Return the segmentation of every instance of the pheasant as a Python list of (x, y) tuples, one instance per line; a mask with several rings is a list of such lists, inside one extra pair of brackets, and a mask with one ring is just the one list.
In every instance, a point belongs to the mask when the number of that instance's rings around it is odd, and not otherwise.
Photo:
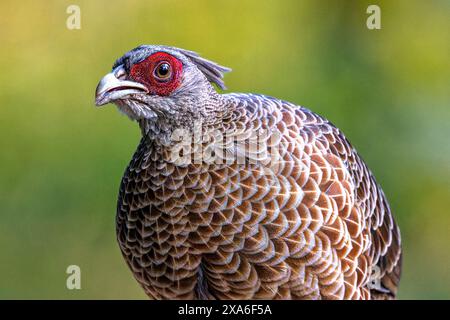
[(121, 181), (117, 206), (116, 222), (117, 240), (126, 263), (145, 292), (151, 299), (392, 299), (396, 297), (401, 271), (401, 237), (385, 195), (366, 165), (341, 131), (326, 119), (305, 108), (283, 100), (256, 94), (219, 93), (215, 87), (225, 90), (223, 76), (231, 70), (201, 57), (195, 52), (167, 46), (143, 45), (129, 51), (115, 62), (111, 72), (101, 79), (96, 90), (96, 106), (115, 103), (120, 111), (139, 124), (142, 137)]

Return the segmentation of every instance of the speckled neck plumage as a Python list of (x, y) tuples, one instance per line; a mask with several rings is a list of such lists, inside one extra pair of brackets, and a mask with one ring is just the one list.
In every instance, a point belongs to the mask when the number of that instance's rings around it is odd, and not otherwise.
[[(187, 104), (197, 104), (198, 108), (197, 112), (187, 113), (189, 112), (179, 112), (172, 114), (161, 112), (152, 118), (138, 120), (142, 136), (148, 141), (165, 146), (173, 145), (173, 134), (175, 130), (183, 130), (192, 135), (194, 130), (202, 129), (204, 133), (216, 129), (220, 126), (224, 119), (230, 118), (236, 107), (237, 103), (233, 97), (228, 95), (219, 95), (211, 86), (211, 91), (204, 96), (209, 98), (199, 101), (194, 101), (184, 102)], [(178, 109), (184, 109), (182, 102), (178, 105), (172, 107)]]

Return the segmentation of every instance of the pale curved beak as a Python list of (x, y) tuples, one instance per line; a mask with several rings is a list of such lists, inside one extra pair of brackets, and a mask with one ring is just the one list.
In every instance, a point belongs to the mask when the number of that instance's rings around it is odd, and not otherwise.
[(133, 81), (123, 80), (119, 79), (124, 76), (125, 72), (123, 66), (119, 66), (109, 73), (102, 78), (98, 84), (96, 89), (95, 98), (95, 103), (97, 106), (101, 106), (115, 100), (122, 99), (131, 94), (140, 93), (148, 93), (148, 89), (143, 85)]

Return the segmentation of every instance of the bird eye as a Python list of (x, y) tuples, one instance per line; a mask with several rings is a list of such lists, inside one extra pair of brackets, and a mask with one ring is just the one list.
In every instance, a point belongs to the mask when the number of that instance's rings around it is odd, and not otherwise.
[(162, 62), (158, 64), (154, 70), (154, 76), (159, 80), (164, 80), (162, 81), (169, 79), (171, 76), (172, 72), (170, 64), (166, 62)]

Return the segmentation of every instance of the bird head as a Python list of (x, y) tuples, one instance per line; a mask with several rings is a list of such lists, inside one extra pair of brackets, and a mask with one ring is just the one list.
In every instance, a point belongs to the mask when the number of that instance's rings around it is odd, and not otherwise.
[(147, 119), (157, 121), (162, 118), (182, 122), (191, 122), (195, 119), (208, 116), (214, 109), (219, 95), (211, 84), (216, 84), (220, 89), (225, 89), (223, 79), (224, 73), (231, 70), (205, 59), (194, 52), (178, 48), (163, 46), (143, 45), (129, 51), (116, 61), (112, 67), (112, 71), (103, 77), (97, 86), (95, 102), (98, 107), (112, 102), (124, 113), (132, 119), (138, 121)]

